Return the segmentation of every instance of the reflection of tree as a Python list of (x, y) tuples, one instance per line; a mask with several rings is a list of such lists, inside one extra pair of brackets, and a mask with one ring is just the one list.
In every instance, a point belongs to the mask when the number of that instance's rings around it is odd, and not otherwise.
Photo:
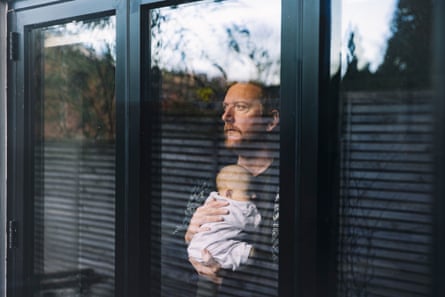
[[(364, 162), (358, 157), (354, 160), (350, 151), (351, 143), (365, 147), (369, 144), (378, 145), (384, 141), (379, 139), (379, 134), (384, 135), (379, 128), (395, 124), (405, 128), (404, 134), (409, 135), (411, 125), (419, 120), (418, 113), (414, 112), (417, 106), (414, 100), (418, 91), (431, 88), (431, 1), (399, 0), (393, 17), (391, 29), (393, 35), (389, 38), (383, 62), (375, 72), (371, 72), (368, 65), (359, 70), (356, 48), (360, 46), (357, 39), (357, 33), (351, 33), (348, 41), (347, 68), (341, 85), (343, 89), (342, 98), (347, 105), (349, 94), (358, 94), (363, 98), (378, 98), (378, 100), (365, 103), (373, 106), (362, 113), (344, 109), (344, 124), (348, 128), (344, 135), (345, 139), (355, 139), (343, 144), (343, 165), (342, 195), (340, 209), (341, 231), (340, 248), (342, 252), (340, 260), (340, 280), (339, 285), (342, 296), (372, 296), (381, 276), (381, 260), (384, 256), (384, 249), (379, 246), (378, 232), (388, 223), (384, 220), (392, 221), (391, 232), (401, 232), (391, 218), (381, 217), (385, 208), (400, 208), (402, 213), (404, 205), (397, 202), (392, 207), (390, 202), (375, 200), (366, 190), (384, 192), (389, 190), (380, 188), (376, 183), (382, 181), (391, 185), (392, 198), (389, 193), (384, 193), (385, 201), (402, 200), (395, 195), (402, 195), (392, 189), (400, 186), (404, 180), (385, 180), (385, 176), (379, 176), (389, 172), (387, 165), (395, 166), (403, 161), (394, 162), (393, 159), (401, 157), (403, 145), (410, 145), (409, 141), (391, 140), (395, 147), (389, 151), (381, 152), (372, 151), (373, 158), (368, 167), (360, 163), (354, 168), (349, 162)], [(384, 112), (390, 103), (401, 108), (393, 112), (392, 121), (382, 122), (370, 118), (371, 114)], [(388, 289), (401, 285), (386, 278)], [(400, 267), (398, 263), (386, 258), (385, 260), (395, 267)], [(401, 100), (394, 104), (394, 94), (399, 94)], [(397, 171), (405, 173), (406, 169), (402, 167)], [(401, 120), (400, 116), (406, 116), (408, 121)], [(366, 139), (366, 142), (360, 143), (358, 139)], [(430, 100), (427, 95), (423, 102)], [(366, 126), (365, 132), (359, 129)], [(361, 175), (360, 170), (367, 172)], [(418, 134), (420, 142), (422, 134)], [(362, 133), (363, 138), (357, 136)]]
[(391, 28), (392, 36), (388, 41), (387, 49), (384, 58), (384, 60), (375, 73), (370, 72), (368, 66), (361, 70), (357, 69), (357, 58), (354, 50), (356, 45), (355, 34), (351, 33), (348, 45), (349, 55), (353, 54), (348, 62), (347, 71), (344, 77), (345, 84), (345, 88), (350, 89), (422, 89), (430, 87), (431, 79), (431, 29), (432, 25), (431, 20), (431, 1), (399, 0), (398, 4), (393, 17)]
[[(225, 1), (213, 1), (206, 6), (204, 2), (194, 10), (188, 7), (187, 13), (178, 6), (171, 8), (156, 9), (151, 11), (151, 51), (152, 65), (161, 69), (164, 83), (162, 99), (163, 109), (168, 112), (179, 113), (195, 113), (201, 110), (214, 110), (216, 102), (220, 101), (230, 72), (233, 65), (242, 65), (240, 71), (251, 68), (255, 74), (248, 80), (269, 81), (274, 77), (279, 77), (280, 56), (271, 54), (271, 49), (260, 42), (252, 35), (252, 26), (257, 24), (246, 24), (238, 18), (222, 23), (216, 22), (202, 23), (206, 33), (194, 29), (184, 20), (184, 13), (198, 22), (219, 9), (221, 5), (226, 5)], [(231, 4), (238, 2), (231, 0)]]
[(356, 41), (355, 37), (356, 35), (353, 31), (349, 37), (348, 43), (347, 62), (347, 66), (342, 87), (347, 90), (362, 90), (367, 88), (370, 82), (369, 79), (372, 78), (372, 74), (369, 69), (369, 63), (362, 69), (358, 70), (358, 60), (356, 52)]
[(391, 30), (393, 34), (389, 41), (383, 64), (377, 69), (377, 74), (387, 79), (391, 86), (403, 88), (426, 88), (430, 86), (431, 54), (431, 30), (432, 26), (431, 9), (431, 1), (405, 0), (399, 0), (398, 5), (393, 18)]
[(181, 72), (175, 73), (163, 71), (162, 76), (162, 108), (164, 112), (169, 114), (196, 115), (214, 115), (218, 110), (218, 105), (221, 104), (221, 99), (225, 91), (225, 81), (219, 78), (210, 79), (204, 75), (194, 75)]
[(235, 52), (237, 57), (240, 59), (246, 58), (252, 62), (255, 66), (258, 77), (259, 80), (266, 79), (274, 74), (272, 72), (278, 69), (273, 66), (278, 65), (280, 62), (279, 58), (274, 59), (270, 54), (269, 50), (256, 44), (251, 35), (250, 29), (246, 26), (241, 26), (236, 24), (232, 24), (231, 27), (227, 27), (225, 30), (227, 34), (227, 42), (230, 49)]
[(108, 45), (100, 55), (92, 48), (87, 48), (79, 44), (45, 48), (45, 67), (45, 138), (81, 138), (110, 140), (114, 139), (115, 129), (115, 92), (114, 88), (115, 72), (114, 59), (112, 55), (112, 50)]
[[(174, 72), (186, 72), (195, 75), (203, 75), (203, 70), (197, 68), (197, 64), (201, 65), (205, 64), (211, 73), (216, 76), (228, 79), (229, 68), (236, 63), (245, 68), (253, 68), (254, 73), (249, 80), (267, 81), (274, 77), (279, 77), (280, 66), (280, 56), (271, 54), (271, 47), (260, 43), (261, 41), (252, 36), (252, 29), (260, 24), (247, 24), (238, 18), (233, 18), (233, 21), (228, 20), (222, 23), (218, 21), (209, 23), (203, 22), (204, 30), (200, 31), (192, 27), (186, 21), (182, 21), (185, 12), (188, 17), (192, 14), (194, 20), (202, 20), (219, 8), (220, 5), (226, 5), (225, 1), (215, 1), (206, 6), (203, 4), (193, 10), (186, 6), (187, 12), (183, 10), (174, 12), (183, 8), (177, 7), (171, 10), (167, 8), (151, 11), (152, 64)], [(279, 40), (272, 45), (279, 48)], [(235, 0), (229, 3), (236, 3)]]

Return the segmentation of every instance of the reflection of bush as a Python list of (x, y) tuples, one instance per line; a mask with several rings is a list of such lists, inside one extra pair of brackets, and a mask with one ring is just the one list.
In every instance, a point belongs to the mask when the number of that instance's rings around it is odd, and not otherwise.
[(115, 64), (111, 53), (112, 49), (109, 48), (99, 56), (93, 49), (78, 45), (66, 46), (46, 48), (44, 54), (44, 70), (45, 74), (43, 107), (44, 113), (44, 137), (48, 139), (94, 139), (111, 140), (115, 138)]
[(185, 73), (180, 73), (166, 72), (164, 71), (162, 75), (162, 88), (161, 95), (162, 109), (164, 113), (169, 114), (205, 115), (215, 115), (219, 113), (219, 107), (223, 98), (226, 84), (223, 78), (209, 79), (203, 75), (199, 76)]

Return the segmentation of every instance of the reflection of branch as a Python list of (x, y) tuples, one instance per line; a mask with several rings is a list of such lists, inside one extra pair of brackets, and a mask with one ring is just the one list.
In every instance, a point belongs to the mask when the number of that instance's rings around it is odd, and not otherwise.
[[(196, 73), (194, 63), (199, 59), (199, 64), (208, 65), (212, 74), (216, 71), (226, 80), (228, 76), (229, 68), (238, 63), (245, 64), (246, 62), (254, 69), (248, 69), (255, 72), (255, 77), (250, 77), (250, 79), (267, 82), (279, 72), (280, 66), (280, 57), (273, 58), (271, 54), (272, 48), (261, 44), (261, 40), (257, 40), (251, 36), (251, 26), (255, 25), (231, 22), (211, 24), (205, 24), (208, 31), (204, 34), (219, 37), (211, 46), (203, 42), (203, 36), (196, 30), (190, 28), (187, 23), (181, 23), (181, 18), (170, 17), (171, 10), (156, 9), (152, 11), (151, 20), (152, 54), (152, 64), (172, 72), (186, 72)], [(193, 12), (196, 19), (206, 19), (201, 16), (209, 11), (198, 9)], [(176, 64), (172, 65), (173, 60)]]
[[(103, 116), (108, 119), (107, 123), (104, 122), (108, 127), (105, 132), (108, 131), (109, 137), (113, 137), (114, 133), (114, 123), (113, 116), (114, 112), (112, 104), (113, 104), (115, 85), (114, 81), (107, 79), (106, 73), (109, 75), (111, 70), (113, 70), (112, 73), (114, 74), (114, 68), (110, 66), (112, 66), (111, 49), (107, 44), (107, 50), (104, 55), (105, 59), (105, 63), (101, 63), (97, 58), (93, 58), (96, 70), (98, 74), (99, 78), (99, 82), (101, 86), (101, 90), (103, 91), (103, 100), (104, 108), (100, 110), (96, 110), (96, 114), (100, 115), (102, 112), (106, 114)], [(112, 76), (114, 79), (114, 75)], [(101, 69), (106, 68), (103, 70)]]
[(216, 63), (211, 64), (220, 71), (224, 80), (227, 80), (227, 74), (223, 67), (220, 65)]
[(253, 40), (248, 27), (236, 24), (232, 24), (232, 28), (226, 28), (226, 30), (228, 41), (229, 49), (232, 49), (236, 53), (236, 57), (242, 62), (245, 57), (252, 62), (256, 69), (258, 80), (262, 80), (267, 81), (267, 78), (273, 74), (274, 68), (274, 64), (280, 65), (280, 60), (274, 60), (271, 56), (268, 49), (260, 46)]
[[(351, 151), (352, 145), (350, 142), (351, 137), (346, 131), (343, 143), (342, 171), (343, 181), (341, 197), (340, 216), (342, 232), (342, 236), (340, 242), (341, 257), (340, 280), (340, 287), (342, 291), (342, 296), (351, 297), (365, 297), (369, 295), (369, 287), (371, 282), (375, 276), (375, 267), (374, 262), (376, 255), (374, 249), (375, 234), (382, 218), (383, 213), (374, 214), (373, 210), (363, 204), (369, 196), (369, 191), (376, 188), (376, 183), (382, 179), (382, 173), (387, 167), (400, 153), (394, 146), (394, 154), (387, 153), (381, 160), (373, 162), (370, 168), (371, 172), (376, 172), (371, 176), (366, 176), (366, 173), (359, 174), (351, 164), (352, 155)], [(352, 116), (351, 103), (346, 103), (348, 108), (345, 112), (344, 130), (350, 132)], [(383, 206), (388, 207), (390, 202), (386, 202)]]
[(370, 224), (368, 219), (370, 211), (365, 209), (362, 205), (362, 200), (365, 196), (365, 191), (360, 191), (358, 185), (361, 183), (360, 178), (351, 180), (346, 184), (355, 183), (356, 185), (351, 188), (357, 192), (355, 196), (350, 194), (351, 187), (347, 186), (345, 191), (348, 195), (343, 204), (343, 215), (346, 219), (345, 226), (349, 226), (344, 234), (342, 243), (343, 247), (342, 251), (346, 256), (346, 274), (342, 278), (346, 291), (346, 296), (361, 296), (366, 297), (368, 293), (367, 289), (369, 282), (373, 279), (374, 271), (372, 263), (375, 256), (373, 252), (373, 239), (376, 225), (378, 224), (378, 219), (374, 224)]

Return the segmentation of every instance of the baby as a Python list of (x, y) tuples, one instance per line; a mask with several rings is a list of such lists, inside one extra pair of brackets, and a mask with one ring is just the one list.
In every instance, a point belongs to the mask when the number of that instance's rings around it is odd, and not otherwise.
[(188, 252), (189, 256), (202, 263), (206, 263), (208, 259), (202, 259), (202, 250), (207, 249), (215, 260), (225, 269), (236, 270), (242, 264), (246, 263), (252, 251), (253, 247), (244, 241), (247, 235), (247, 230), (251, 230), (257, 227), (261, 221), (261, 217), (255, 205), (251, 200), (255, 198), (255, 194), (251, 193), (250, 186), (252, 176), (246, 169), (238, 165), (230, 165), (221, 169), (216, 178), (216, 183), (218, 192), (212, 192), (207, 199), (218, 199), (230, 201), (227, 207), (229, 214), (224, 217), (224, 221), (205, 224), (211, 228), (209, 231), (200, 232), (194, 235), (188, 247)]

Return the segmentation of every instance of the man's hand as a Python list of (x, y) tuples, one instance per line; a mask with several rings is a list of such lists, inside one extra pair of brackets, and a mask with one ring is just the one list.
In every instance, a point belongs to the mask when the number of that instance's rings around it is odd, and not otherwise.
[(222, 282), (222, 277), (218, 276), (218, 273), (221, 268), (220, 264), (217, 262), (215, 260), (212, 256), (208, 250), (204, 249), (202, 252), (202, 258), (206, 261), (203, 263), (197, 262), (197, 261), (191, 258), (189, 258), (190, 263), (191, 263), (199, 275), (203, 276), (207, 278), (211, 281), (217, 284), (221, 284)]
[(199, 232), (206, 231), (210, 230), (209, 227), (202, 227), (202, 225), (207, 223), (223, 221), (224, 220), (222, 216), (228, 214), (228, 210), (223, 207), (228, 206), (229, 202), (215, 199), (209, 199), (205, 204), (197, 208), (194, 214), (191, 219), (189, 226), (185, 234), (185, 242), (189, 243), (194, 235)]

